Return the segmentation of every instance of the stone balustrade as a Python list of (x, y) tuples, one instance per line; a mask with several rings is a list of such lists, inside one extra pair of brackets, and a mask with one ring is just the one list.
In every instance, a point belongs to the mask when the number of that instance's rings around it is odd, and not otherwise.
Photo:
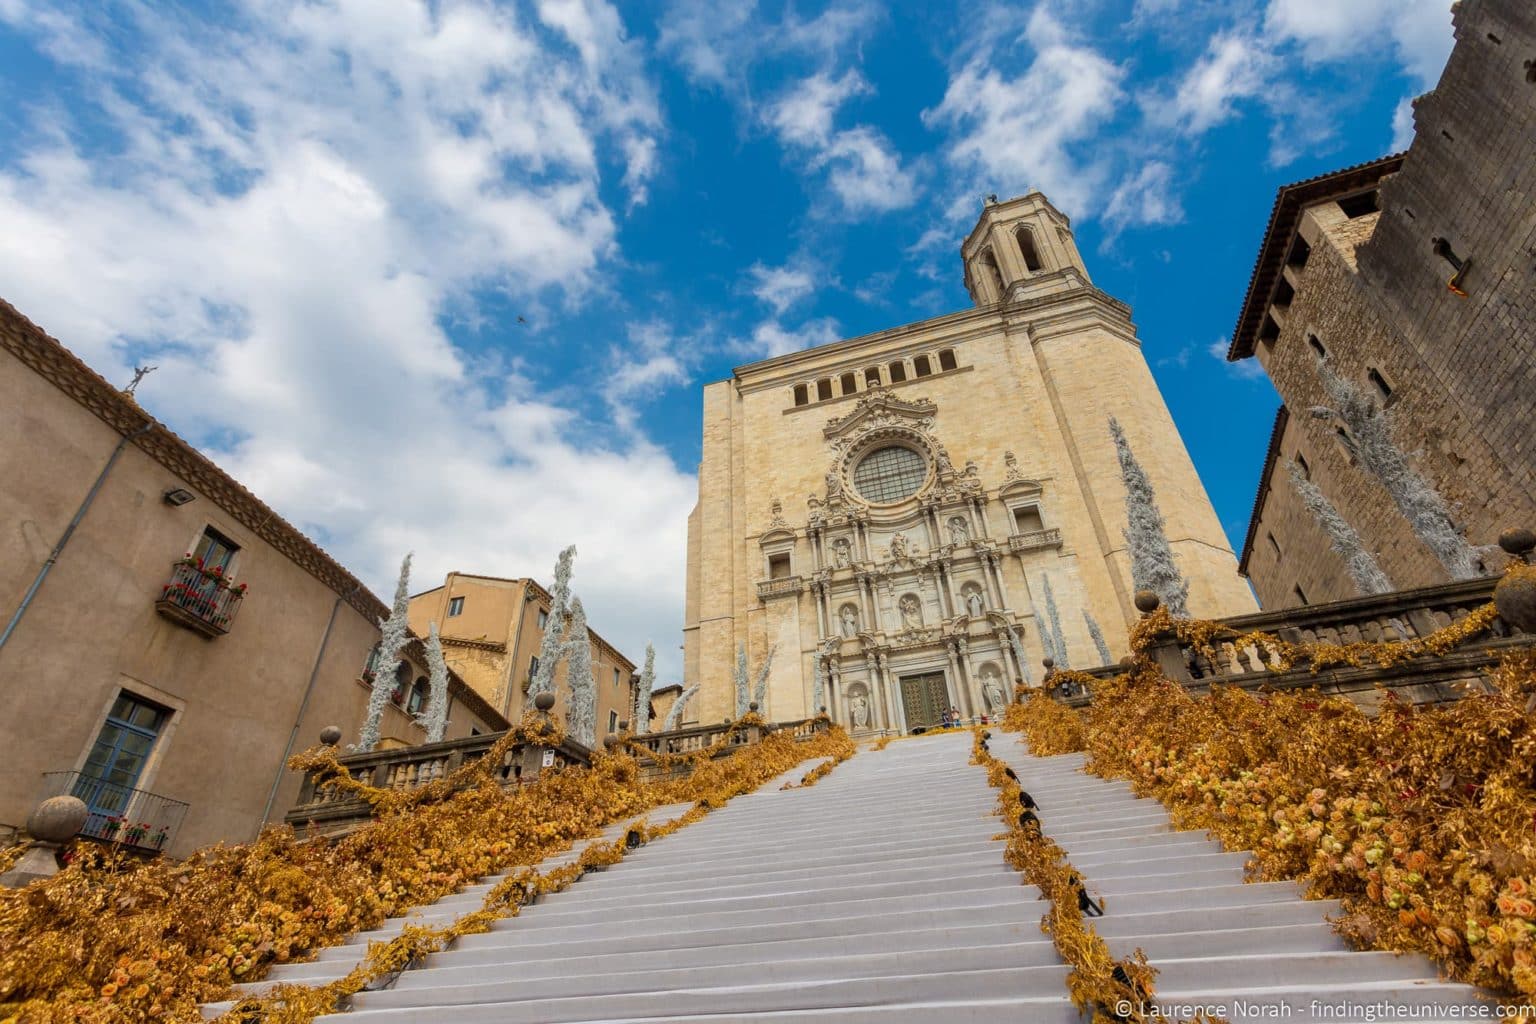
[[(1218, 641), (1208, 656), (1167, 634), (1148, 650), (1166, 676), (1199, 693), (1215, 685), (1279, 689), (1316, 687), (1372, 707), (1382, 687), (1409, 703), (1437, 703), (1456, 699), (1472, 689), (1487, 689), (1489, 674), (1507, 650), (1536, 643), (1536, 637), (1496, 617), (1489, 629), (1443, 655), (1424, 654), (1385, 668), (1368, 660), (1361, 666), (1341, 666), (1314, 671), (1305, 663), (1282, 669), (1274, 652), (1251, 645), (1239, 647), (1231, 640)], [(1482, 578), (1292, 609), (1250, 614), (1217, 620), (1235, 633), (1265, 632), (1289, 643), (1349, 644), (1358, 642), (1399, 641), (1424, 637), (1462, 620), (1492, 600), (1497, 578)], [(1118, 664), (1089, 670), (1087, 674), (1105, 679), (1123, 670)], [(1076, 693), (1065, 699), (1070, 705), (1087, 703), (1088, 693)]]
[(1021, 553), (1052, 548), (1058, 548), (1062, 546), (1062, 536), (1059, 528), (1049, 528), (1041, 530), (1011, 535), (1008, 540), (1010, 550), (1015, 553)]
[[(427, 785), (484, 756), (503, 734), (494, 733), (423, 745), (343, 755), (338, 760), (353, 779), (376, 788), (404, 791)], [(727, 741), (712, 755), (720, 758), (758, 741), (767, 730), (787, 730), (799, 741), (808, 740), (827, 724), (825, 719), (806, 719), (774, 725), (748, 726), (724, 723), (634, 736), (643, 779), (680, 777), (690, 770), (687, 765), (666, 764), (667, 755), (689, 754), (712, 748), (723, 739)], [(334, 835), (349, 831), (372, 817), (368, 802), (333, 787), (316, 785), (313, 775), (305, 778), (296, 802), (284, 820), (305, 835)], [(514, 745), (490, 773), (505, 788), (529, 782), (545, 769), (588, 766), (593, 752), (569, 739), (554, 748), (533, 743)]]
[(775, 598), (796, 595), (803, 591), (805, 584), (803, 578), (797, 574), (792, 576), (773, 578), (762, 580), (757, 583), (757, 589), (759, 600), (764, 601)]

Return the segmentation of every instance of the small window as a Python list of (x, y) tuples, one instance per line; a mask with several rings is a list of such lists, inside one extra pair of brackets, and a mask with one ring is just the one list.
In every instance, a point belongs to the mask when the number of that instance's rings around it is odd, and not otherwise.
[(1384, 404), (1390, 402), (1394, 390), (1376, 368), (1370, 367), (1367, 373), (1368, 379), (1382, 399)]
[(840, 380), (840, 387), (842, 395), (847, 395), (855, 393), (857, 389), (857, 379), (855, 373), (849, 372), (841, 375)]
[(1016, 509), (1014, 513), (1014, 518), (1017, 534), (1026, 534), (1038, 532), (1044, 529), (1043, 520), (1037, 506), (1030, 505)]
[(229, 570), (239, 546), (227, 537), (211, 527), (206, 527), (193, 552), (194, 559), (200, 568), (208, 572)]
[(621, 673), (619, 668), (613, 668), (613, 684), (615, 688), (618, 688), (621, 678)]
[(874, 387), (881, 385), (880, 369), (877, 367), (871, 367), (864, 370), (865, 382), (866, 387)]
[(791, 560), (788, 554), (771, 555), (769, 561), (769, 578), (774, 579), (788, 578), (791, 574)]
[(1356, 457), (1356, 446), (1353, 439), (1344, 427), (1339, 426), (1335, 428), (1334, 436), (1336, 441), (1343, 450), (1350, 463), (1354, 464)]
[(1293, 589), (1293, 594), (1297, 601), (1301, 605), (1307, 605), (1310, 603), (1302, 587), (1298, 584)]
[(938, 356), (940, 371), (947, 371), (956, 369), (957, 365), (955, 355), (953, 350), (947, 349), (941, 351)]
[(1299, 451), (1295, 456), (1294, 460), (1304, 479), (1311, 480), (1310, 466), (1304, 456)]
[(976, 263), (980, 271), (991, 285), (996, 297), (993, 301), (1001, 301), (1004, 289), (1003, 283), (997, 261), (991, 249), (987, 248), (980, 251), (977, 257)]
[(134, 789), (162, 729), (171, 714), (168, 710), (149, 703), (127, 692), (120, 692), (99, 732), (76, 782), (73, 794), (85, 801), (91, 813), (93, 823), (124, 814)]
[(1271, 312), (1266, 312), (1258, 334), (1259, 342), (1267, 346), (1272, 346), (1278, 339), (1280, 332), (1280, 327)]
[(423, 676), (418, 678), (412, 687), (406, 705), (406, 711), (414, 716), (423, 712), (428, 702), (430, 694), (430, 684), (427, 677)]
[(1027, 226), (1021, 225), (1015, 230), (1015, 236), (1026, 268), (1030, 273), (1038, 272), (1044, 267), (1037, 249), (1032, 231)]
[(530, 662), (528, 672), (528, 677), (530, 681), (535, 678), (538, 672), (540, 664), (538, 655), (530, 656)]
[(1288, 308), (1295, 296), (1295, 290), (1283, 276), (1276, 280), (1273, 293), (1272, 304), (1282, 308)]
[(398, 706), (404, 704), (411, 687), (412, 682), (413, 668), (409, 662), (403, 660), (398, 663), (395, 673), (395, 683), (391, 695), (391, 701)]
[(830, 379), (824, 379), (817, 382), (817, 395), (818, 401), (829, 400), (832, 396), (832, 383)]
[(1307, 334), (1307, 343), (1319, 360), (1327, 358), (1327, 352), (1326, 348), (1320, 340), (1313, 334)]
[(889, 364), (889, 373), (891, 382), (896, 383), (905, 382), (907, 378), (904, 364), (899, 361)]
[(483, 734), (478, 727), (472, 726), (469, 734), (471, 737), (478, 736)]
[(796, 384), (793, 389), (793, 404), (798, 407), (809, 403), (809, 397), (807, 385), (803, 384)]
[(914, 369), (916, 377), (924, 377), (931, 374), (931, 369), (929, 359), (926, 355), (921, 355), (914, 358)]
[(537, 620), (537, 627), (541, 630), (545, 629), (547, 625), (549, 617), (548, 610), (541, 608), (538, 613)]
[(617, 731), (618, 727), (618, 712), (610, 710), (608, 718), (608, 732), (613, 733)]
[(1281, 556), (1281, 548), (1272, 532), (1267, 533), (1267, 539), (1272, 549), (1274, 554), (1278, 560)]
[(1377, 193), (1374, 189), (1357, 195), (1338, 200), (1338, 205), (1348, 219), (1355, 219), (1378, 211)]
[(447, 615), (453, 617), (461, 615), (465, 600), (463, 596), (450, 598)]

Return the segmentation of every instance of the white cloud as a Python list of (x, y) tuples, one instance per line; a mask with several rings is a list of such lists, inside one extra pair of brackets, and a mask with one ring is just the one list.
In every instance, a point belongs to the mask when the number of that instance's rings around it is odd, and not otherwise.
[(1338, 60), (1356, 55), (1378, 53), (1389, 41), (1400, 64), (1419, 90), (1430, 88), (1437, 80), (1454, 42), (1449, 2), (1439, 0), (1270, 0), (1265, 19), (1267, 33), (1301, 44), (1303, 56), (1313, 60)]
[(805, 265), (776, 267), (769, 267), (757, 262), (747, 271), (753, 281), (752, 294), (759, 300), (772, 307), (775, 315), (781, 316), (793, 305), (814, 292), (816, 285), (816, 279), (811, 268)]
[(1264, 376), (1264, 370), (1257, 358), (1251, 357), (1234, 362), (1228, 362), (1226, 357), (1230, 346), (1230, 339), (1224, 336), (1211, 343), (1206, 350), (1209, 356), (1222, 364), (1229, 374), (1240, 379), (1253, 380)]
[(1153, 160), (1143, 164), (1136, 173), (1125, 178), (1113, 191), (1102, 216), (1111, 238), (1121, 229), (1128, 226), (1170, 225), (1180, 222), (1184, 216), (1172, 167), (1165, 162)]
[(1235, 101), (1264, 94), (1277, 63), (1275, 58), (1260, 41), (1234, 31), (1213, 36), (1205, 53), (1183, 76), (1162, 112), (1165, 118), (1191, 134), (1199, 134), (1236, 115)]
[(765, 321), (757, 326), (752, 333), (750, 345), (745, 350), (759, 358), (768, 358), (841, 340), (840, 327), (835, 319), (828, 317), (809, 321), (796, 330), (787, 330), (776, 320)]
[[(538, 23), (476, 1), (254, 8), (228, 29), (137, 10), (131, 32), (81, 14), (75, 50), (49, 56), (92, 68), (81, 87), (122, 140), (122, 152), (97, 151), (76, 140), (77, 125), (58, 119), (0, 177), (0, 275), (7, 297), (115, 381), (136, 361), (160, 365), (138, 393), (146, 406), (192, 437), (219, 438), (209, 454), (383, 592), (404, 549), (416, 550), (419, 581), (456, 569), (546, 577), (558, 548), (574, 541), (581, 551), (576, 583), (598, 629), (634, 657), (650, 637), (667, 653), (681, 623), (685, 519), (696, 484), (643, 436), (613, 430), (582, 396), (543, 394), (497, 350), (472, 352), (442, 324), (475, 320), (476, 294), (488, 286), (528, 313), (547, 298), (579, 302), (615, 253), (615, 220), (597, 192), (609, 166), (640, 193), (653, 165), (661, 115), (614, 13), (605, 3), (550, 2), (538, 6)], [(637, 334), (602, 395), (617, 407), (688, 379), (678, 355)], [(106, 73), (90, 54), (107, 51)]]
[(986, 44), (952, 74), (940, 105), (923, 113), (924, 122), (931, 127), (951, 129), (947, 160), (961, 168), (964, 178), (957, 190), (957, 204), (968, 204), (980, 193), (1018, 194), (1037, 187), (1068, 213), (1092, 213), (1099, 205), (1094, 198), (1108, 172), (1107, 158), (1086, 145), (1115, 116), (1125, 71), (1086, 44), (1075, 43), (1042, 4), (1031, 15), (1023, 36), (1033, 50), (1033, 59), (1020, 74), (1004, 69), (1004, 58)]
[(721, 4), (713, 0), (674, 0), (663, 15), (657, 41), (658, 51), (679, 65), (693, 84), (744, 92), (753, 66), (763, 61), (788, 55), (817, 58), (826, 63), (868, 36), (883, 16), (879, 6), (862, 0), (835, 0), (813, 19), (802, 20), (791, 6), (776, 23), (759, 17), (755, 0)]
[(1412, 97), (1403, 97), (1395, 108), (1392, 124), (1392, 140), (1389, 148), (1394, 152), (1404, 151), (1411, 145), (1415, 134), (1415, 127)]
[(765, 117), (767, 123), (785, 143), (808, 146), (826, 146), (831, 135), (834, 117), (838, 108), (851, 97), (871, 92), (870, 87), (857, 70), (850, 69), (837, 79), (825, 72), (819, 72), (801, 81), (769, 107)]

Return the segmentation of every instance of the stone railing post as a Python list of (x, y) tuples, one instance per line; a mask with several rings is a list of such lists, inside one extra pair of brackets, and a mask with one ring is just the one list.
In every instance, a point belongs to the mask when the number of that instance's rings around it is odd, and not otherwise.
[[(1149, 652), (1165, 678), (1184, 686), (1190, 685), (1195, 681), (1189, 665), (1190, 653), (1173, 633), (1158, 634)], [(1150, 617), (1161, 605), (1160, 596), (1149, 590), (1138, 590), (1134, 597), (1134, 603), (1144, 619)]]

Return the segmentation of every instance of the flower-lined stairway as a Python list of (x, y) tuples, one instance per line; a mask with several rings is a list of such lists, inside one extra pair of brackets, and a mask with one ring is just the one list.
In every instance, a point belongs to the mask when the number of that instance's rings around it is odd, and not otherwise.
[(687, 1020), (690, 1024), (811, 1019), (821, 1024), (969, 1024), (1021, 1020), (1068, 1023), (1079, 1019), (1066, 994), (1065, 969), (1038, 923), (1047, 906), (1003, 863), (994, 793), (981, 770), (970, 763), (971, 734), (953, 733), (900, 741), (856, 756), (806, 790), (765, 786), (684, 829), (632, 853), (627, 859), (426, 960), (423, 969), (404, 972), (392, 988), (355, 994), (350, 1012), (323, 1019), (341, 1022), (537, 1022)]
[(1156, 972), (1153, 996), (1135, 1008), (1150, 1018), (1153, 1007), (1166, 1009), (1170, 1018), (1193, 1016), (1195, 1007), (1230, 1020), (1356, 1020), (1386, 1017), (1379, 1004), (1391, 1004), (1405, 1020), (1465, 1020), (1493, 1009), (1472, 986), (1439, 980), (1437, 966), (1421, 955), (1351, 950), (1325, 919), (1341, 911), (1337, 900), (1305, 901), (1293, 882), (1245, 882), (1246, 852), (1226, 852), (1203, 832), (1176, 831), (1165, 808), (1155, 800), (1135, 797), (1127, 784), (1085, 774), (1081, 753), (1033, 758), (1017, 735), (1004, 733), (991, 738), (992, 753), (1015, 771), (1020, 785), (1033, 801), (1041, 835), (1055, 841), (1104, 913), (1089, 922), (1117, 957), (1127, 957), (1140, 948)]

